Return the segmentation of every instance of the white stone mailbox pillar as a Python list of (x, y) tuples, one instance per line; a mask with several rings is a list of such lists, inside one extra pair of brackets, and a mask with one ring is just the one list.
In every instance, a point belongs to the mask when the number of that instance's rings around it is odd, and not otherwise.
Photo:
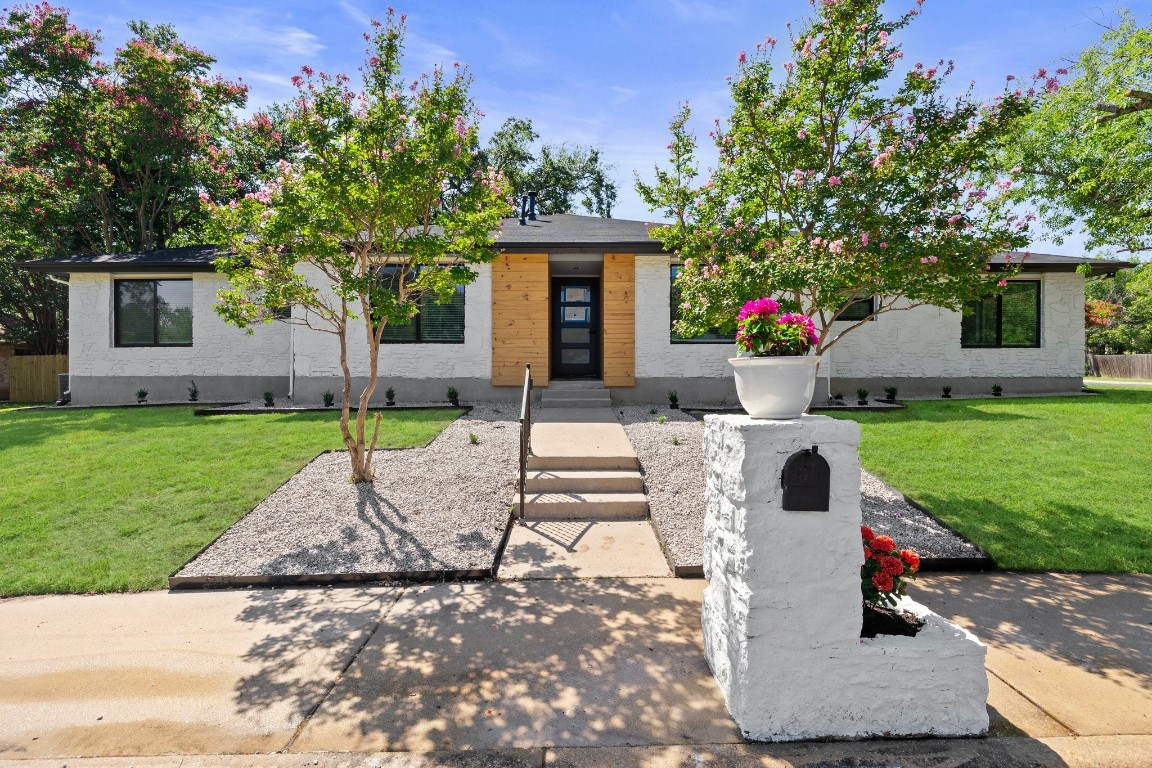
[[(927, 621), (917, 637), (885, 636), (860, 639), (862, 618), (860, 576), (863, 554), (861, 538), (859, 424), (818, 415), (787, 421), (758, 420), (747, 416), (706, 416), (704, 447), (707, 507), (705, 523), (703, 633), (706, 657), (725, 697), (729, 711), (747, 738), (766, 741), (925, 735), (975, 735), (987, 732), (985, 648), (975, 637), (906, 597), (900, 606)], [(828, 511), (784, 511), (781, 475), (788, 458), (815, 445), (830, 469)]]

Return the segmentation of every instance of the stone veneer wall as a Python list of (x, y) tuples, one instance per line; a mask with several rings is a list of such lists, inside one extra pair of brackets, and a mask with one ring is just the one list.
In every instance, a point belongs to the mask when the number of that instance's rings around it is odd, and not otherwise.
[[(924, 735), (972, 735), (986, 733), (988, 684), (984, 666), (985, 647), (974, 636), (905, 597), (900, 607), (918, 613), (927, 623), (917, 637), (860, 638), (862, 619), (860, 573), (863, 557), (861, 542), (859, 424), (816, 415), (783, 422), (711, 415), (705, 418), (704, 456), (706, 480), (704, 571), (708, 581), (702, 605), (702, 626), (706, 657), (735, 721), (748, 739), (773, 741)], [(815, 444), (830, 467), (829, 511), (800, 512), (783, 510), (781, 476), (786, 458)]]

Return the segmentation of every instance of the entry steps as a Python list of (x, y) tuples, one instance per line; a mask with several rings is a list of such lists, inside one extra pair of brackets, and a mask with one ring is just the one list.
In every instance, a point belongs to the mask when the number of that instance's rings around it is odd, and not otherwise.
[(637, 466), (625, 467), (628, 462), (622, 457), (545, 457), (529, 456), (525, 488), (525, 520), (643, 520), (649, 518), (649, 506), (642, 477)]
[(604, 387), (601, 381), (552, 381), (549, 386), (541, 391), (541, 405), (546, 407), (579, 408), (611, 407), (610, 391)]
[[(531, 453), (528, 457), (525, 485), (525, 519), (530, 521), (555, 520), (613, 521), (649, 519), (649, 507), (638, 457), (610, 406), (610, 396), (600, 382), (556, 382), (561, 388), (542, 392), (544, 400), (532, 429)], [(590, 398), (599, 402), (589, 405)]]

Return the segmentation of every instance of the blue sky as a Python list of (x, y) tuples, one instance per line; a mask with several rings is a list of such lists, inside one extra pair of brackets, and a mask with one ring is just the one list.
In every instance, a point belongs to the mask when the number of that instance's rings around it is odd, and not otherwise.
[[(437, 63), (467, 64), (475, 79), (472, 96), (486, 117), (481, 126), (487, 136), (510, 115), (530, 119), (544, 141), (595, 145), (612, 165), (619, 190), (616, 218), (652, 219), (632, 188), (634, 173), (650, 179), (654, 164), (664, 161), (668, 122), (684, 100), (693, 106), (696, 134), (705, 137), (712, 118), (725, 116), (729, 104), (725, 77), (735, 71), (738, 51), (751, 49), (768, 34), (786, 40), (786, 22), (809, 15), (807, 0), (655, 0), (492, 2), (485, 0), (395, 0), (396, 11), (408, 14), (407, 65), (415, 75)], [(102, 29), (106, 56), (126, 39), (129, 19), (172, 23), (183, 38), (217, 58), (219, 73), (250, 85), (250, 108), (292, 97), (291, 77), (305, 64), (320, 70), (353, 74), (362, 60), (369, 18), (384, 16), (387, 3), (353, 0), (316, 3), (263, 0), (241, 3), (212, 0), (153, 0), (145, 4), (120, 0), (63, 1), (79, 26)], [(1065, 66), (1115, 18), (1116, 3), (1087, 0), (926, 0), (922, 15), (900, 34), (908, 64), (953, 58), (957, 67), (952, 82), (959, 91), (975, 79), (979, 95), (998, 94), (1006, 74), (1027, 75), (1039, 68)], [(1080, 251), (1079, 237), (1058, 246), (1038, 239), (1033, 250), (1074, 254)], [(1152, 4), (1146, 0), (1126, 4), (1145, 20)], [(913, 0), (888, 3), (893, 14), (912, 6)]]

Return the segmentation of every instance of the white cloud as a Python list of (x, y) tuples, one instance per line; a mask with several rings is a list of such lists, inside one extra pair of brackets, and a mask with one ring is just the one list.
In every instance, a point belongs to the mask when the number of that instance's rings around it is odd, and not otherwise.
[(343, 0), (339, 0), (338, 5), (345, 15), (366, 31), (372, 27), (370, 15), (353, 3)]
[(678, 17), (697, 22), (726, 22), (735, 20), (734, 16), (730, 11), (700, 0), (667, 0), (669, 4)]
[(611, 88), (615, 95), (612, 103), (619, 104), (633, 100), (639, 95), (640, 91), (626, 87), (613, 85)]

